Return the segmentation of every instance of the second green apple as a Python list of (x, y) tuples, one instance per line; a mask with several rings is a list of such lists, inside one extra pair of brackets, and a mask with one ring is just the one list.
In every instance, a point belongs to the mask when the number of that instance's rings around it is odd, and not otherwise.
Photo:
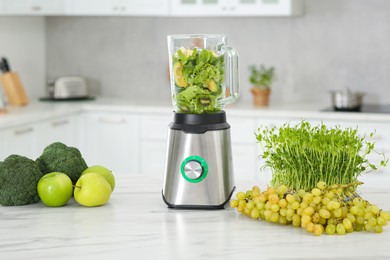
[(105, 178), (110, 185), (111, 187), (111, 191), (114, 191), (115, 187), (115, 179), (113, 173), (107, 168), (101, 165), (95, 165), (89, 167), (82, 172), (81, 176), (87, 173), (96, 173), (100, 175)]

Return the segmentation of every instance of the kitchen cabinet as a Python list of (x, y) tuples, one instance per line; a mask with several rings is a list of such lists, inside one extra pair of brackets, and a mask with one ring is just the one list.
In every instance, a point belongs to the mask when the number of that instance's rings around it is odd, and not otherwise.
[(114, 16), (133, 15), (137, 16), (140, 15), (154, 15), (158, 16), (161, 15), (163, 16), (168, 15), (169, 9), (169, 0), (130, 0), (132, 1), (124, 0), (68, 0), (69, 6), (69, 13), (72, 15), (109, 15)]
[(0, 136), (1, 148), (0, 150), (1, 160), (12, 154), (17, 154), (25, 156), (32, 159), (36, 159), (42, 152), (45, 147), (50, 144), (58, 141), (70, 146), (78, 147), (79, 141), (79, 135), (78, 128), (79, 130), (78, 114), (73, 115), (61, 116), (39, 122), (30, 123), (6, 129), (0, 131)]
[[(66, 13), (66, 5), (67, 7), (66, 1), (62, 0), (2, 0), (2, 10), (1, 14), (6, 15), (62, 15)], [(1, 1), (0, 4), (1, 7)]]
[(37, 142), (36, 147), (37, 151), (42, 152), (45, 147), (50, 144), (54, 142), (62, 142), (68, 146), (75, 147), (79, 147), (79, 118), (78, 114), (55, 118), (38, 123), (37, 123), (35, 127), (37, 131)]
[(163, 176), (165, 171), (166, 155), (167, 136), (168, 132), (168, 126), (172, 121), (172, 113), (163, 113), (159, 114), (141, 114), (140, 121), (140, 137), (141, 141), (140, 150), (140, 172), (143, 174), (148, 174), (158, 176)]
[(290, 16), (303, 14), (303, 0), (171, 0), (171, 15), (176, 16)]
[(139, 136), (138, 123), (139, 119), (138, 115), (130, 113), (100, 112), (91, 112), (82, 114), (82, 122), (80, 146), (86, 161), (88, 165), (94, 165), (98, 164), (106, 166), (114, 172), (127, 173), (139, 173)]
[(2, 160), (12, 154), (18, 154), (29, 158), (34, 159), (38, 156), (38, 152), (36, 148), (37, 140), (36, 135), (37, 137), (37, 131), (36, 124), (25, 124), (25, 125), (14, 127), (0, 131), (0, 134), (2, 137), (3, 156), (0, 160)]

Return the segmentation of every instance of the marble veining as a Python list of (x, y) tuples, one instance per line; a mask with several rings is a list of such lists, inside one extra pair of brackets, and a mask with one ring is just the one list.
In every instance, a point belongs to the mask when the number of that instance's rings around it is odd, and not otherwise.
[[(0, 260), (23, 259), (168, 259), (337, 259), (390, 259), (390, 228), (385, 226), (383, 234), (356, 232), (342, 236), (332, 236), (324, 235), (316, 237), (299, 228), (277, 225), (250, 219), (237, 213), (228, 207), (224, 210), (180, 210), (168, 209), (161, 199), (162, 177), (156, 177), (125, 174), (117, 174), (117, 186), (108, 204), (100, 207), (91, 208), (81, 207), (72, 200), (64, 207), (56, 208), (49, 208), (40, 203), (25, 206), (11, 207), (0, 206)], [(362, 196), (386, 210), (390, 211), (390, 189), (376, 187), (374, 180), (360, 189)], [(254, 185), (265, 185), (250, 181), (236, 183), (237, 191), (248, 189)]]

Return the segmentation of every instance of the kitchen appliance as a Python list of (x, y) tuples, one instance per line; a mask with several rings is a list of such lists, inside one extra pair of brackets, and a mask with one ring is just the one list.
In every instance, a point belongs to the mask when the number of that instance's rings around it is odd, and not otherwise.
[(224, 106), (237, 100), (239, 96), (238, 54), (235, 49), (227, 45), (227, 37), (223, 35), (170, 35), (168, 39), (171, 89), (174, 109), (173, 116), (173, 122), (169, 125), (165, 174), (162, 195), (164, 202), (171, 208), (216, 209), (222, 208), (230, 198), (235, 188), (234, 181), (230, 131), (230, 127), (226, 119), (226, 114), (223, 110)]
[(49, 83), (49, 97), (53, 99), (66, 99), (83, 98), (87, 97), (87, 85), (86, 81), (83, 77), (77, 76), (66, 76), (58, 78), (54, 81)]
[(358, 92), (354, 92), (349, 89), (350, 88), (345, 88), (347, 89), (341, 90), (331, 91), (331, 99), (334, 110), (339, 111), (360, 111), (362, 106), (364, 93)]

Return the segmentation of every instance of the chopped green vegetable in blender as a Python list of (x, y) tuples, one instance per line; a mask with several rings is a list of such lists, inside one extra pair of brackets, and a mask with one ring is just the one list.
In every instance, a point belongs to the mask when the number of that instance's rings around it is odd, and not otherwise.
[(180, 48), (173, 56), (173, 71), (175, 82), (177, 89), (175, 99), (179, 112), (184, 113), (200, 114), (207, 113), (215, 113), (221, 110), (221, 105), (217, 102), (222, 96), (222, 86), (224, 78), (224, 63), (223, 56), (217, 56), (213, 51), (204, 49), (200, 50), (196, 49), (188, 49)]

